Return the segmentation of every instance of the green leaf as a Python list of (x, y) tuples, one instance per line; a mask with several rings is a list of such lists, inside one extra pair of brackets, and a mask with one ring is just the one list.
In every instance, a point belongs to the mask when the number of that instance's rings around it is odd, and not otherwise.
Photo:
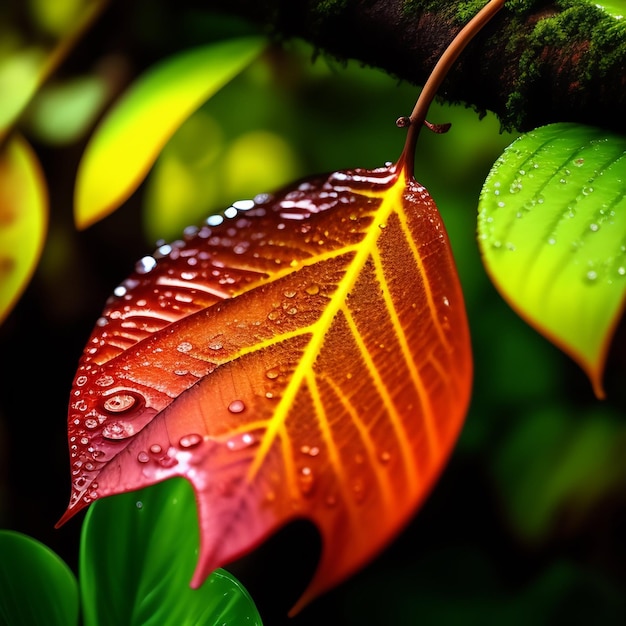
[(616, 18), (616, 19), (622, 20), (626, 14), (626, 6), (623, 0), (601, 0), (594, 3), (596, 7), (603, 10)]
[(33, 47), (13, 51), (0, 59), (0, 140), (2, 140), (25, 109), (42, 82), (46, 57), (46, 53), (41, 49)]
[(46, 185), (36, 156), (26, 141), (18, 135), (14, 135), (0, 152), (0, 323), (6, 317), (26, 286), (38, 262), (43, 246), (47, 225), (48, 202)]
[(261, 626), (261, 620), (253, 602), (244, 587), (225, 570), (216, 570), (198, 590), (191, 589), (189, 585), (196, 564), (198, 548), (198, 528), (193, 490), (185, 479), (171, 479), (146, 489), (97, 501), (89, 510), (83, 527), (80, 558), (80, 580), (86, 626), (140, 626), (170, 624), (219, 625), (223, 624)]
[(79, 598), (77, 582), (69, 567), (50, 549), (36, 540), (17, 532), (0, 529), (0, 624), (10, 626), (70, 626), (78, 623), (79, 611)]
[(622, 313), (626, 296), (626, 138), (592, 127), (561, 123), (542, 127), (519, 138), (508, 147), (493, 167), (481, 191), (478, 223), (479, 243), (487, 271), (502, 295), (523, 318), (575, 360), (589, 376), (597, 396), (603, 397), (602, 375), (611, 340)]
[(263, 50), (265, 43), (263, 38), (253, 37), (229, 40), (190, 50), (168, 58), (141, 76), (105, 118), (96, 130), (86, 149), (79, 166), (75, 194), (75, 220), (78, 228), (85, 228), (114, 210), (131, 195), (144, 178), (161, 150), (178, 127), (202, 104), (249, 64)]

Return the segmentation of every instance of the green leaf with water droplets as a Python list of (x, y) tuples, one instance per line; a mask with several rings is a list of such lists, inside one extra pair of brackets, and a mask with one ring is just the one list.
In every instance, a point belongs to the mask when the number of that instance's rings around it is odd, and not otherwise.
[(14, 626), (31, 626), (44, 623), (49, 626), (70, 626), (78, 623), (79, 613), (79, 598), (77, 582), (69, 567), (50, 549), (35, 539), (14, 531), (0, 530), (0, 624)]
[(599, 398), (603, 396), (602, 377), (607, 354), (613, 334), (622, 314), (626, 297), (626, 138), (597, 128), (565, 123), (542, 127), (520, 137), (508, 147), (493, 167), (482, 189), (479, 208), (478, 237), (485, 265), (492, 280), (503, 296), (521, 316), (581, 365), (589, 377)]
[(198, 526), (194, 496), (191, 486), (186, 480), (175, 478), (139, 491), (97, 501), (87, 514), (82, 530), (80, 560), (80, 581), (85, 626), (137, 626), (149, 624), (190, 624), (211, 626), (219, 624), (235, 624), (244, 626), (263, 626), (254, 603), (245, 589), (233, 576), (223, 569), (215, 570), (197, 590), (188, 586), (197, 562)]
[(142, 181), (167, 141), (186, 119), (204, 102), (217, 92), (261, 53), (265, 46), (265, 40), (257, 36), (223, 41), (183, 52), (167, 59), (148, 71), (137, 80), (103, 120), (88, 144), (79, 166), (75, 194), (75, 220), (79, 228), (85, 228), (112, 212), (131, 195)]

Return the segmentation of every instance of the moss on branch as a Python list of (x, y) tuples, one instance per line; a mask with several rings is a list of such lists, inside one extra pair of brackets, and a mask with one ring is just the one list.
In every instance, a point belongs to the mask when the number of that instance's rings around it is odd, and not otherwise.
[[(504, 8), (465, 51), (444, 83), (440, 96), (451, 102), (463, 102), (482, 112), (490, 110), (497, 114), (505, 127), (523, 130), (556, 121), (571, 121), (605, 126), (620, 133), (626, 131), (626, 20), (615, 19), (590, 0), (508, 0)], [(310, 42), (319, 50), (338, 59), (354, 59), (385, 70), (392, 75), (417, 85), (423, 84), (438, 58), (460, 28), (485, 4), (485, 0), (208, 0), (204, 5), (246, 17), (265, 26), (275, 35), (283, 38), (300, 37)]]

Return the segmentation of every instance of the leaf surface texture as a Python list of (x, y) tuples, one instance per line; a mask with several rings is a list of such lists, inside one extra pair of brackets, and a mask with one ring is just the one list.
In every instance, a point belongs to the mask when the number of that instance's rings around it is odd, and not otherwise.
[(305, 180), (277, 193), (235, 203), (222, 214), (209, 217), (201, 226), (187, 229), (183, 238), (140, 260), (134, 273), (115, 290), (87, 344), (74, 383), (68, 416), (73, 479), (71, 502), (62, 522), (96, 498), (137, 489), (174, 476), (186, 476), (197, 494), (202, 548), (192, 583), (198, 587), (211, 571), (250, 550), (291, 519), (307, 518), (318, 526), (325, 543), (316, 574), (295, 610), (363, 566), (403, 527), (432, 486), (452, 448), (466, 412), (471, 384), (471, 349), (463, 299), (446, 232), (428, 191), (394, 165), (378, 169), (342, 171)]
[(626, 300), (626, 140), (599, 128), (561, 123), (543, 127), (521, 137), (508, 147), (489, 173), (481, 194), (478, 233), (484, 261), (493, 282), (507, 300), (526, 320), (579, 363), (589, 377), (598, 396), (603, 396), (602, 376), (609, 346)]

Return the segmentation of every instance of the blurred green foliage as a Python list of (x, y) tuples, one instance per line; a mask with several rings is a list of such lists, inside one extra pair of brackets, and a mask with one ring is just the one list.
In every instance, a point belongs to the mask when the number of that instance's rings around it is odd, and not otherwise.
[[(621, 625), (626, 617), (626, 547), (623, 530), (626, 517), (624, 450), (626, 441), (623, 336), (619, 331), (604, 381), (608, 399), (599, 405), (586, 378), (570, 360), (523, 323), (501, 300), (485, 275), (476, 243), (476, 210), (479, 192), (489, 169), (513, 136), (500, 134), (498, 121), (492, 115), (480, 120), (473, 110), (437, 104), (430, 111), (431, 122), (453, 122), (447, 135), (421, 133), (415, 176), (431, 191), (448, 229), (466, 296), (475, 353), (475, 395), (459, 445), (434, 492), (406, 531), (369, 567), (288, 622), (284, 615), (304, 586), (316, 558), (299, 535), (283, 537), (237, 565), (239, 577), (250, 590), (265, 623), (301, 626), (331, 621), (347, 625), (430, 624), (449, 626), (474, 624)], [(419, 90), (372, 69), (334, 63), (298, 41), (277, 45), (206, 104), (173, 137), (145, 183), (119, 211), (82, 233), (74, 231), (71, 205), (77, 165), (87, 137), (102, 109), (144, 68), (171, 53), (194, 45), (254, 31), (249, 25), (221, 18), (195, 2), (143, 1), (113, 4), (21, 115), (20, 126), (39, 153), (50, 190), (51, 210), (48, 242), (33, 283), (0, 330), (0, 362), (3, 372), (0, 399), (0, 524), (37, 537), (75, 566), (79, 520), (56, 532), (51, 528), (65, 506), (69, 483), (65, 427), (67, 396), (80, 352), (107, 296), (140, 257), (152, 250), (157, 239), (174, 239), (186, 225), (236, 200), (269, 190), (301, 176), (342, 168), (374, 167), (399, 156), (405, 135), (393, 123), (411, 110)], [(34, 2), (3, 7), (0, 54), (0, 64), (63, 33), (78, 0), (66, 2), (55, 17), (48, 14), (51, 3)], [(82, 132), (62, 118), (71, 110), (73, 121), (83, 120)], [(35, 483), (23, 469), (27, 463), (37, 466)], [(59, 120), (50, 136), (50, 116)], [(51, 98), (56, 112), (45, 114)]]

